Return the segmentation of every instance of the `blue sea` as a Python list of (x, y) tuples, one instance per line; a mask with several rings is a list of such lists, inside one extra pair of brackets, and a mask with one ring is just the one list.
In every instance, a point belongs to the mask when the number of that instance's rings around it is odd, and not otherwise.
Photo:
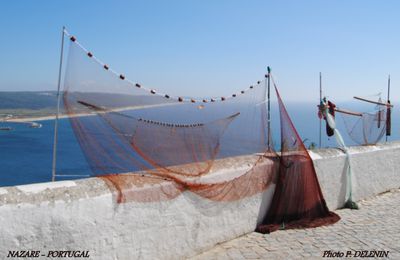
[[(54, 129), (54, 120), (40, 121), (42, 128), (32, 128), (24, 124), (0, 123), (0, 127), (5, 126), (13, 127), (13, 131), (0, 131), (0, 186), (8, 186), (51, 181), (51, 175)], [(82, 178), (91, 175), (91, 170), (83, 154), (71, 128), (68, 119), (60, 119), (59, 138), (62, 142), (59, 146), (58, 150), (57, 171), (60, 174), (79, 175), (72, 177), (58, 177), (57, 180), (65, 180)], [(307, 147), (312, 143), (319, 144), (319, 120), (317, 116), (317, 108), (315, 103), (297, 102), (288, 102), (286, 105), (290, 116), (301, 137), (304, 141)], [(399, 118), (398, 105), (395, 104), (395, 108), (392, 113), (392, 135), (388, 141), (400, 140), (400, 122), (395, 120)], [(279, 115), (276, 109), (272, 111), (272, 131), (274, 142), (278, 145), (280, 136), (279, 119)], [(340, 129), (347, 145), (355, 145), (348, 136), (344, 127), (343, 121), (338, 115), (336, 120), (338, 129)], [(325, 122), (323, 122), (322, 135), (322, 147), (335, 147), (336, 145), (334, 138), (327, 138), (325, 134)], [(352, 102), (342, 104), (343, 107), (357, 111), (366, 111), (371, 110), (371, 105), (360, 106)]]
[[(31, 128), (26, 124), (1, 123), (1, 125), (6, 125), (12, 127), (13, 131), (0, 131), (0, 186), (7, 186), (51, 181), (51, 174), (54, 132), (54, 120), (40, 121), (42, 128)], [(89, 167), (71, 128), (68, 119), (60, 119), (59, 135), (63, 142), (59, 147), (58, 153), (63, 158), (57, 162), (58, 164), (57, 169), (66, 173), (86, 175), (91, 173)]]

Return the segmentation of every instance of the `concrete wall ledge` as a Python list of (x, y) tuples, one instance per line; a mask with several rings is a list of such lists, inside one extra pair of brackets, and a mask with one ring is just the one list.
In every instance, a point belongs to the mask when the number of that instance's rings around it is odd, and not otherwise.
[[(91, 259), (176, 259), (192, 256), (217, 244), (252, 231), (264, 216), (272, 197), (274, 185), (270, 185), (260, 193), (236, 201), (220, 202), (210, 201), (190, 192), (185, 192), (173, 199), (169, 200), (148, 202), (132, 201), (120, 204), (115, 202), (117, 191), (108, 185), (101, 178), (89, 178), (82, 180), (35, 184), (0, 188), (0, 222), (2, 226), (0, 236), (0, 256), (5, 258), (9, 250), (39, 250), (43, 252), (50, 250), (89, 250)], [(351, 147), (350, 151), (354, 176), (354, 200), (361, 200), (400, 186), (400, 142), (394, 142), (382, 145), (359, 147)], [(321, 187), (330, 210), (342, 207), (344, 200), (346, 185), (344, 169), (345, 157), (344, 153), (337, 149), (320, 149), (311, 152)], [(250, 168), (256, 156), (246, 156), (238, 158), (228, 158), (218, 162), (211, 177), (220, 180), (231, 179)], [(172, 185), (170, 181), (139, 181), (131, 188), (139, 192), (158, 187)]]
[[(353, 200), (358, 201), (369, 198), (392, 189), (400, 188), (400, 142), (391, 142), (384, 144), (380, 144), (373, 146), (359, 146), (349, 147), (350, 158), (353, 175)], [(325, 199), (330, 209), (337, 209), (343, 206), (346, 189), (346, 174), (345, 169), (346, 155), (339, 149), (330, 148), (330, 149), (311, 150), (310, 154), (313, 159), (316, 170)]]

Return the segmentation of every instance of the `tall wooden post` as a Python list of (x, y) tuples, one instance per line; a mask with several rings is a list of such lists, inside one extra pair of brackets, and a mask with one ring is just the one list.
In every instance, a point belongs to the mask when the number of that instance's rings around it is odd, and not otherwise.
[(267, 82), (267, 110), (268, 108), (267, 115), (267, 124), (268, 138), (267, 143), (268, 141), (268, 149), (271, 150), (272, 143), (271, 140), (271, 118), (270, 107), (271, 109), (270, 102), (270, 81), (271, 73), (271, 69), (268, 65), (267, 69), (268, 73)]
[[(321, 105), (322, 95), (322, 75), (320, 71), (319, 76), (319, 102)], [(322, 146), (322, 118), (320, 118), (319, 123), (319, 148), (323, 147)]]

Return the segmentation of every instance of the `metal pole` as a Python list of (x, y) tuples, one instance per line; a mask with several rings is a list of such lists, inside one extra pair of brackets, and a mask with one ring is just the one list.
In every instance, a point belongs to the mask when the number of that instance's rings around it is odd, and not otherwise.
[(267, 102), (268, 106), (267, 117), (267, 122), (268, 138), (267, 143), (268, 141), (268, 150), (272, 149), (271, 148), (271, 124), (270, 107), (270, 83), (271, 69), (268, 65), (267, 69), (268, 73), (267, 84)]
[(390, 82), (391, 84), (390, 74), (388, 77), (388, 89), (387, 96), (387, 100), (390, 101)]
[(53, 151), (52, 172), (52, 180), (54, 183), (56, 176), (56, 167), (57, 151), (58, 131), (58, 124), (60, 108), (60, 96), (61, 76), (62, 70), (63, 56), (64, 40), (65, 30), (65, 26), (63, 26), (62, 30), (61, 51), (60, 56), (59, 73), (58, 77), (57, 98), (57, 109), (55, 122), (54, 127), (54, 134)]
[[(319, 148), (323, 147), (322, 146), (322, 118), (320, 118), (319, 123)], [(319, 86), (320, 98), (319, 102), (321, 103), (322, 97), (322, 75), (320, 71), (319, 76)]]
[[(388, 76), (388, 86), (387, 97), (387, 101), (386, 103), (390, 104), (390, 73)], [(386, 133), (386, 137), (385, 138), (387, 143), (388, 139), (388, 135)]]

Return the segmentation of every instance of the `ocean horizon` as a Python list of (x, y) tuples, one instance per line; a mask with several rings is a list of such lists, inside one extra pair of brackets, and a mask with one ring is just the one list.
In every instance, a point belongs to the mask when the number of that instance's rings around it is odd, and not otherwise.
[[(41, 120), (42, 128), (31, 128), (27, 125), (8, 122), (0, 122), (0, 126), (10, 126), (14, 129), (11, 131), (0, 131), (0, 158), (2, 158), (0, 166), (0, 186), (10, 186), (46, 182), (51, 181), (51, 174), (54, 132), (54, 119)], [(84, 178), (92, 174), (90, 168), (69, 124), (69, 120), (64, 118), (59, 120), (59, 141), (58, 145), (57, 174), (68, 175), (75, 175), (72, 177), (60, 177), (56, 180), (67, 180)], [(296, 128), (306, 147), (314, 146), (315, 148), (319, 148), (319, 119), (317, 116), (317, 103), (309, 102), (287, 102), (286, 105), (288, 112)], [(279, 114), (277, 105), (273, 101), (271, 110), (272, 126), (271, 131), (276, 150), (279, 150), (280, 136)], [(339, 106), (350, 110), (366, 112), (374, 110), (374, 105), (354, 102), (348, 102), (338, 103)], [(392, 136), (390, 136), (388, 141), (400, 140), (399, 129), (400, 131), (400, 124), (396, 119), (398, 116), (396, 103), (392, 113)], [(348, 135), (343, 122), (341, 115), (337, 115), (336, 120), (337, 126), (345, 141), (346, 145), (351, 146), (357, 145)], [(336, 141), (334, 137), (327, 138), (325, 131), (325, 121), (322, 121), (322, 148), (332, 147), (336, 147)], [(385, 135), (381, 141), (385, 143)]]

